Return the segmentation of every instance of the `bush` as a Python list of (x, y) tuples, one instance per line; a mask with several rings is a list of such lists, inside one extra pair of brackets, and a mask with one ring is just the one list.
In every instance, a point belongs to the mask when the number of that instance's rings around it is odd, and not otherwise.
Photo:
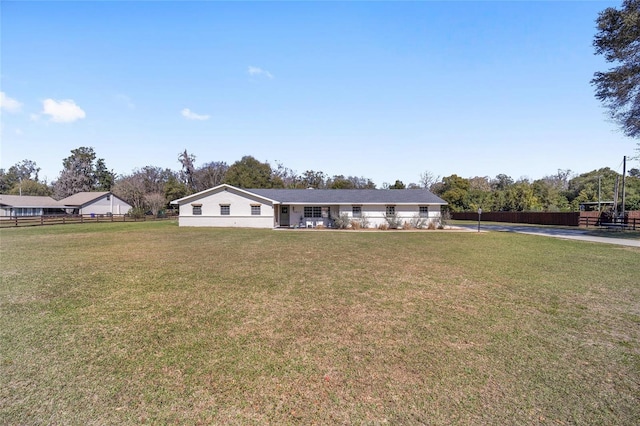
[(410, 222), (405, 221), (402, 226), (403, 231), (404, 230), (408, 230), (413, 228)]
[(351, 220), (351, 226), (355, 229), (365, 229), (369, 227), (370, 223), (368, 217), (364, 215), (363, 214), (360, 218), (356, 218)]
[(343, 213), (338, 216), (333, 218), (333, 224), (335, 228), (340, 229), (346, 229), (351, 225), (351, 221), (349, 216), (348, 213)]
[(450, 219), (451, 221), (451, 215), (450, 211), (447, 209), (441, 212), (441, 214), (438, 229), (444, 229), (447, 224)]
[(363, 213), (359, 219), (359, 220), (361, 228), (368, 228), (370, 224), (368, 217), (365, 215)]
[(420, 229), (424, 228), (425, 227), (430, 223), (427, 218), (421, 217), (417, 214), (412, 217), (410, 224), (413, 228)]
[(132, 218), (140, 219), (145, 217), (146, 212), (144, 208), (140, 207), (136, 207), (138, 208), (131, 208), (128, 213)]
[(378, 229), (381, 230), (387, 230), (389, 229), (389, 225), (386, 223), (382, 223), (378, 225)]
[(387, 215), (385, 218), (389, 228), (394, 229), (398, 229), (402, 227), (403, 225), (403, 219), (399, 218), (397, 214), (393, 214), (391, 215)]

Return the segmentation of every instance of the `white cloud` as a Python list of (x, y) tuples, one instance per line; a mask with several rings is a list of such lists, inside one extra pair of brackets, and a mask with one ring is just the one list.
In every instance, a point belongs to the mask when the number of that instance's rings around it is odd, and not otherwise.
[(52, 122), (69, 123), (85, 118), (86, 114), (73, 100), (64, 100), (58, 101), (51, 99), (45, 99), (43, 102), (43, 109), (42, 114), (49, 115)]
[(275, 78), (274, 77), (269, 71), (261, 69), (262, 68), (252, 66), (248, 66), (248, 73), (250, 76), (254, 76), (258, 77), (262, 76), (271, 79)]
[(16, 128), (15, 130), (15, 134), (19, 136), (22, 136), (24, 134), (22, 130), (20, 128)]
[(184, 108), (181, 112), (182, 116), (190, 120), (199, 120), (201, 121), (210, 119), (210, 115), (201, 115), (191, 111), (189, 108)]
[(35, 113), (31, 113), (30, 116), (30, 120), (33, 121), (39, 121), (40, 117), (40, 115)]
[(0, 109), (8, 112), (15, 113), (20, 112), (22, 105), (23, 104), (8, 96), (3, 92), (0, 92)]

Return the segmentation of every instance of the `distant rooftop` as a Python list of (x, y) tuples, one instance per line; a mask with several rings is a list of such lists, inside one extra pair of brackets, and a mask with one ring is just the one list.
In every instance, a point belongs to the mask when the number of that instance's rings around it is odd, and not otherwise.
[(48, 196), (28, 196), (12, 195), (0, 194), (0, 205), (18, 208), (62, 208), (64, 205)]

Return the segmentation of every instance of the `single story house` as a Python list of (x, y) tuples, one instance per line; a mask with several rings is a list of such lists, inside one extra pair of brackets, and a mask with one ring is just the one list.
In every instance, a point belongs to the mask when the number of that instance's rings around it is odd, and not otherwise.
[(245, 189), (223, 184), (171, 202), (179, 207), (179, 226), (276, 228), (281, 227), (313, 227), (320, 226), (331, 227), (335, 218), (346, 215), (355, 220), (359, 220), (374, 228), (386, 222), (386, 218), (392, 215), (407, 222), (420, 217), (424, 222), (439, 222), (441, 215), (441, 207), (448, 203), (429, 191), (420, 189), (401, 190), (351, 189)]
[(118, 214), (127, 214), (132, 207), (131, 205), (109, 192), (81, 192), (58, 201), (48, 196), (25, 196), (0, 194), (0, 216), (34, 216), (64, 214), (94, 214), (99, 215)]
[(0, 194), (0, 216), (7, 217), (14, 216), (37, 216), (55, 214), (65, 214), (63, 207), (59, 202), (48, 196), (25, 196)]
[(130, 204), (114, 195), (110, 192), (80, 192), (65, 198), (59, 201), (65, 208), (67, 213), (72, 214), (90, 214), (103, 215), (114, 214), (116, 215), (127, 214), (132, 207)]

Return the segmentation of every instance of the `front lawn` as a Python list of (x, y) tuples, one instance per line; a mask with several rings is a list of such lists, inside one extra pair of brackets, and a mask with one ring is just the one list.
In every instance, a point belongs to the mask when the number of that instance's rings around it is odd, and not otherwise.
[(640, 412), (640, 249), (517, 234), (438, 231), (411, 232), (291, 231), (179, 228), (174, 222), (71, 225), (0, 230), (0, 424), (266, 424), (534, 424), (637, 424)]

